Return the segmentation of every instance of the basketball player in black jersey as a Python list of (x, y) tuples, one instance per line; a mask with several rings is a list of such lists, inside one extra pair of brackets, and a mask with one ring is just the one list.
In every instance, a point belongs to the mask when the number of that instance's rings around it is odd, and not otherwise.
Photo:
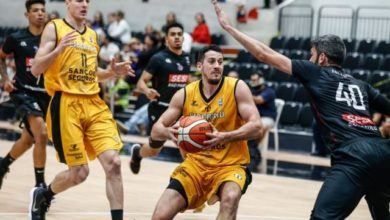
[[(3, 179), (6, 173), (9, 172), (9, 166), (34, 144), (33, 157), (36, 182), (36, 186), (46, 187), (44, 176), (44, 170), (46, 158), (47, 131), (44, 118), (49, 100), (49, 97), (43, 87), (43, 78), (37, 78), (32, 75), (30, 68), (39, 45), (39, 39), (45, 24), (45, 0), (27, 0), (25, 3), (26, 10), (25, 14), (29, 23), (28, 27), (14, 33), (8, 36), (0, 52), (0, 73), (4, 82), (4, 89), (10, 93), (11, 100), (15, 105), (16, 111), (24, 126), (21, 136), (15, 143), (10, 151), (4, 158), (0, 158), (0, 187), (1, 189)], [(16, 73), (12, 81), (8, 78), (5, 65), (5, 59), (7, 55), (13, 53), (16, 65)]]
[(331, 154), (331, 169), (322, 186), (311, 214), (311, 220), (337, 220), (347, 218), (364, 196), (368, 204), (373, 219), (390, 219), (389, 209), (390, 183), (390, 144), (389, 140), (382, 139), (379, 130), (371, 119), (370, 111), (373, 110), (390, 115), (390, 102), (381, 94), (367, 83), (356, 79), (344, 72), (341, 66), (345, 56), (346, 51), (344, 43), (337, 35), (327, 35), (319, 37), (312, 42), (311, 57), (309, 61), (299, 60), (291, 60), (283, 55), (276, 52), (264, 44), (235, 29), (231, 24), (227, 16), (222, 10), (216, 0), (212, 0), (220, 25), (249, 51), (253, 55), (259, 60), (270, 65), (283, 72), (293, 76), (300, 81), (309, 93), (311, 100), (311, 106)]
[[(140, 79), (137, 84), (137, 88), (149, 98), (150, 102), (148, 109), (148, 114), (149, 120), (148, 135), (150, 131), (153, 125), (168, 107), (169, 103), (175, 92), (184, 87), (188, 81), (190, 70), (190, 60), (189, 55), (183, 52), (182, 47), (184, 38), (183, 35), (183, 26), (178, 23), (168, 24), (166, 31), (166, 35), (165, 39), (167, 48), (154, 55), (149, 62)], [(138, 144), (134, 144), (132, 150), (132, 154), (130, 164), (131, 171), (135, 174), (139, 173), (141, 158), (146, 157), (155, 156), (160, 152), (161, 148), (154, 148), (149, 144), (144, 144), (142, 147)], [(146, 84), (151, 81), (152, 83), (152, 88), (149, 88)]]

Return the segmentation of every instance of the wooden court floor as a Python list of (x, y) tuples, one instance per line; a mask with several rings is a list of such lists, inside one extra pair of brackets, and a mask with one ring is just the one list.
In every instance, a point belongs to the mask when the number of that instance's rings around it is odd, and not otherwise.
[[(240, 202), (237, 220), (301, 220), (308, 219), (317, 193), (322, 182), (257, 174), (254, 174), (252, 183)], [(177, 164), (168, 162), (164, 162), (147, 159), (143, 160), (143, 165), (139, 175), (133, 175), (128, 168), (129, 156), (122, 156), (122, 170), (124, 182), (125, 206), (124, 204), (125, 220), (143, 220), (150, 219), (156, 203), (168, 183), (169, 175)], [(90, 165), (90, 175), (84, 183), (56, 196), (50, 210), (46, 216), (48, 220), (97, 220), (110, 219), (109, 207), (105, 194), (105, 179), (103, 171), (98, 161), (92, 161)], [(30, 150), (11, 166), (11, 172), (7, 175), (0, 193), (0, 220), (26, 220), (28, 215), (29, 193), (35, 183), (32, 165), (32, 151)], [(219, 207), (218, 204), (207, 208), (201, 213), (193, 213), (189, 211), (178, 215), (175, 219), (184, 220), (204, 220), (215, 219)], [(48, 147), (48, 152), (46, 170), (46, 178), (49, 183), (56, 173), (67, 168), (55, 160), (55, 152), (52, 147)], [(363, 199), (358, 207), (348, 219), (357, 220), (371, 219), (365, 202)], [(0, 155), (4, 156), (12, 146), (12, 142), (0, 140)]]

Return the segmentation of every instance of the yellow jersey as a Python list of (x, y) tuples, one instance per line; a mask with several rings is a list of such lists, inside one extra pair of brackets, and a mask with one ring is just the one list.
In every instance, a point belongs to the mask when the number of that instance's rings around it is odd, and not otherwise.
[[(99, 50), (98, 40), (96, 32), (89, 27), (85, 26), (84, 32), (75, 32), (78, 34), (77, 38), (73, 41), (73, 45), (66, 47), (62, 53), (56, 57), (45, 72), (45, 87), (49, 95), (53, 96), (56, 91), (59, 91), (72, 94), (76, 94), (91, 95), (99, 93), (100, 89), (98, 84), (98, 80), (96, 75), (98, 54)], [(54, 24), (56, 32), (56, 45), (58, 45), (62, 38), (68, 33), (75, 29), (64, 19), (56, 19), (50, 22)]]
[[(211, 123), (218, 131), (223, 132), (235, 130), (242, 126), (245, 122), (239, 114), (237, 104), (235, 97), (235, 91), (238, 81), (237, 79), (229, 77), (223, 77), (219, 86), (215, 93), (207, 99), (203, 93), (201, 80), (197, 81), (190, 84), (185, 87), (185, 99), (183, 109), (183, 116), (196, 115), (201, 116)], [(249, 163), (250, 159), (249, 153), (246, 141), (246, 140), (219, 144), (211, 149), (195, 153), (188, 153), (187, 157), (198, 161), (205, 165), (212, 166), (237, 165), (245, 165)]]

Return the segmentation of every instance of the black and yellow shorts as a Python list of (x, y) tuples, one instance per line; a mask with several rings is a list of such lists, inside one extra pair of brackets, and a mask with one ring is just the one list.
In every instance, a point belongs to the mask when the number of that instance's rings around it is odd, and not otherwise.
[(118, 132), (117, 127), (111, 112), (106, 104), (98, 95), (79, 95), (56, 92), (50, 103), (46, 120), (47, 124), (49, 137), (53, 142), (57, 152), (57, 156), (59, 161), (70, 166), (75, 166), (89, 163), (87, 159), (92, 160), (105, 151), (110, 150), (120, 150), (123, 145)]

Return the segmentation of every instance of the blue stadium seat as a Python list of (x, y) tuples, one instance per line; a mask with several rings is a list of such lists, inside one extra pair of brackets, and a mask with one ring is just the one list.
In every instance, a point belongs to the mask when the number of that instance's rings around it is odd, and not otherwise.
[(240, 50), (238, 54), (236, 60), (235, 58), (235, 62), (240, 63), (251, 63), (253, 59), (252, 55), (247, 51), (245, 50)]
[(238, 69), (238, 71), (240, 78), (241, 79), (245, 81), (247, 81), (249, 80), (251, 75), (254, 71), (255, 70), (253, 65), (250, 63), (241, 63)]
[(308, 37), (303, 39), (301, 44), (301, 48), (300, 48), (301, 50), (310, 51), (311, 47), (311, 39), (312, 38)]
[(302, 45), (303, 38), (295, 37), (291, 37), (286, 39), (286, 42), (283, 48), (289, 50), (296, 50), (301, 48), (301, 43)]
[(374, 50), (374, 53), (383, 54), (384, 56), (388, 54), (390, 54), (390, 42), (386, 41), (380, 41), (377, 45)]
[(289, 54), (290, 59), (305, 60), (309, 59), (308, 54), (308, 52), (303, 50), (294, 50), (290, 51), (290, 56)]
[(360, 64), (361, 66), (362, 55), (359, 53), (355, 52), (353, 53), (348, 53), (345, 59), (343, 66), (344, 68), (355, 69), (359, 68)]
[(271, 39), (270, 46), (273, 49), (283, 49), (284, 47), (286, 38), (282, 36), (276, 36)]
[(369, 40), (364, 39), (359, 42), (359, 45), (357, 49), (357, 52), (365, 54), (371, 53), (373, 50), (376, 44), (376, 41), (374, 40), (367, 39)]
[(224, 67), (224, 71), (223, 71), (225, 75), (229, 73), (231, 71), (238, 71), (238, 69), (240, 65), (238, 63), (232, 62), (227, 64)]
[(255, 68), (255, 70), (257, 70), (263, 73), (264, 78), (267, 80), (269, 79), (271, 68), (269, 65), (265, 64), (259, 64), (253, 68)]
[(272, 81), (281, 82), (289, 82), (291, 77), (291, 76), (276, 69), (271, 67), (270, 74), (268, 78), (268, 80)]
[(364, 60), (360, 65), (359, 69), (364, 69), (371, 70), (371, 71), (379, 69), (380, 64), (381, 64), (383, 59), (383, 55), (381, 54), (376, 54), (370, 53), (365, 55)]
[(385, 56), (382, 63), (379, 67), (378, 69), (381, 70), (390, 71), (390, 54), (389, 54)]
[(354, 69), (351, 74), (354, 78), (364, 81), (368, 81), (369, 78), (371, 74), (371, 71), (362, 69)]
[(298, 85), (295, 83), (287, 82), (283, 82), (285, 83), (280, 83), (278, 87), (275, 92), (276, 92), (276, 97), (284, 100), (285, 101), (293, 101), (293, 99), (295, 95)]
[(355, 51), (356, 47), (356, 39), (344, 39), (343, 41), (346, 47), (347, 52), (355, 52), (356, 50)]
[(217, 34), (212, 34), (211, 37), (212, 44), (221, 45), (226, 45), (226, 41), (224, 35), (220, 33), (215, 33)]
[(279, 123), (281, 128), (296, 126), (302, 106), (302, 104), (297, 102), (286, 102), (283, 108), (280, 119)]
[(293, 101), (298, 102), (304, 103), (308, 103), (310, 100), (310, 98), (306, 89), (301, 85), (300, 84), (297, 88), (293, 98)]
[(298, 124), (303, 128), (306, 130), (311, 130), (313, 121), (313, 114), (309, 103), (307, 103), (303, 105), (300, 111), (298, 119)]

